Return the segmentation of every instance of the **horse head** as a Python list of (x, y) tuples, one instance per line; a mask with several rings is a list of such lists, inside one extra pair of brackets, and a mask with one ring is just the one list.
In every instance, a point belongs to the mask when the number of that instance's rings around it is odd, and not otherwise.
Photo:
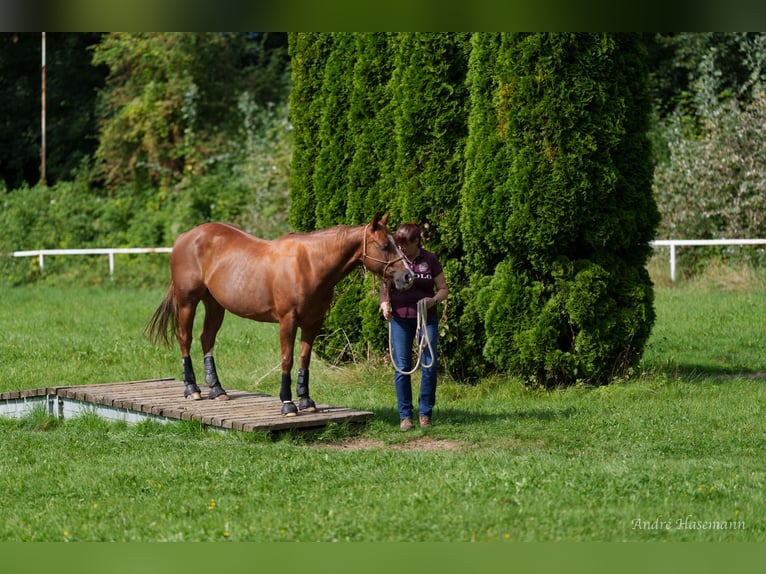
[(407, 290), (413, 285), (414, 275), (404, 255), (396, 244), (392, 235), (387, 228), (388, 213), (381, 218), (377, 212), (371, 223), (365, 226), (364, 230), (362, 262), (366, 269), (381, 276), (385, 279), (392, 279), (397, 290)]

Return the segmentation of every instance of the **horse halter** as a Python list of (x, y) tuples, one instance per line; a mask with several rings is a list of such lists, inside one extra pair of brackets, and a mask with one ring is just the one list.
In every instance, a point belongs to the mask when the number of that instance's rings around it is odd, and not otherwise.
[[(389, 266), (401, 260), (405, 259), (403, 253), (400, 257), (390, 260), (384, 260), (373, 257), (367, 254), (367, 232), (371, 224), (366, 224), (363, 234), (363, 251), (361, 259), (363, 266), (365, 259), (369, 259), (375, 262), (382, 263), (385, 265), (381, 274), (385, 276), (386, 271)], [(401, 253), (401, 249), (397, 251)]]

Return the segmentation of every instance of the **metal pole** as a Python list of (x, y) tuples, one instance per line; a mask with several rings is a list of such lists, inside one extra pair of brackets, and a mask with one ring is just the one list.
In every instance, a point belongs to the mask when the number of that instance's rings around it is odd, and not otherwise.
[(42, 59), (41, 98), (41, 155), (40, 182), (43, 186), (47, 185), (46, 168), (46, 33), (42, 32)]

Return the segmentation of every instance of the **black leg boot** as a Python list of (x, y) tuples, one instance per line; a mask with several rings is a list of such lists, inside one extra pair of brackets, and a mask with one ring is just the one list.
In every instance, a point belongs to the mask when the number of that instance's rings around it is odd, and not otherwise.
[(297, 393), (299, 398), (299, 404), (298, 406), (299, 410), (309, 412), (316, 412), (316, 405), (314, 401), (309, 398), (309, 370), (298, 369)]
[(183, 378), (185, 385), (184, 397), (193, 400), (197, 400), (201, 399), (201, 393), (199, 388), (196, 383), (196, 379), (192, 364), (191, 357), (187, 356), (182, 358), (184, 375)]
[(289, 372), (287, 373), (282, 373), (280, 392), (280, 399), (282, 402), (281, 414), (285, 416), (297, 416), (298, 410), (292, 401), (291, 380), (291, 376)]
[(218, 378), (213, 357), (211, 356), (204, 356), (205, 381), (210, 388), (208, 399), (228, 400), (228, 396), (222, 387)]

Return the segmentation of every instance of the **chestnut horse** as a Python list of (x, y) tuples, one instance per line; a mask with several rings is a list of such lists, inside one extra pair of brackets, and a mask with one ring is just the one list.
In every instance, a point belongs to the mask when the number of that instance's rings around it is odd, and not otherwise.
[[(201, 341), (204, 358), (205, 381), (210, 388), (209, 399), (229, 399), (218, 378), (213, 357), (213, 347), (226, 310), (240, 316), (258, 321), (279, 323), (282, 373), (280, 395), (283, 416), (295, 416), (299, 411), (314, 412), (317, 406), (309, 396), (309, 368), (312, 346), (332, 301), (334, 286), (360, 264), (373, 273), (393, 281), (397, 289), (404, 290), (410, 288), (415, 277), (386, 226), (388, 215), (380, 219), (377, 213), (370, 224), (358, 227), (340, 226), (308, 233), (292, 233), (270, 241), (259, 239), (231, 225), (219, 223), (206, 223), (178, 236), (170, 256), (171, 278), (167, 293), (146, 326), (150, 340), (170, 345), (171, 333), (177, 335), (182, 357), (185, 387), (184, 396), (196, 400), (201, 399), (190, 357), (194, 319), (198, 303), (203, 301), (205, 312)], [(292, 401), (291, 372), (294, 361), (294, 346), (298, 327), (301, 331), (300, 365), (296, 389), (299, 400), (298, 409)]]

